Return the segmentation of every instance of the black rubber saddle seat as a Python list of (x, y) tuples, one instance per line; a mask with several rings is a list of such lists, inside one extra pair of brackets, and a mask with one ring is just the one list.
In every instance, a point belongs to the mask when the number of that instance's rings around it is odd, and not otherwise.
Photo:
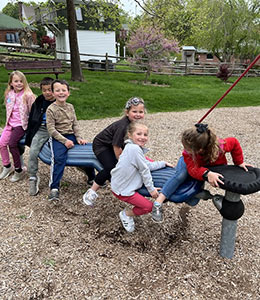
[(248, 166), (248, 172), (241, 168), (237, 166), (233, 165), (222, 165), (218, 166), (213, 166), (208, 167), (211, 171), (219, 173), (225, 176), (223, 180), (224, 184), (218, 184), (222, 189), (236, 193), (245, 195), (254, 193), (260, 190), (260, 169)]

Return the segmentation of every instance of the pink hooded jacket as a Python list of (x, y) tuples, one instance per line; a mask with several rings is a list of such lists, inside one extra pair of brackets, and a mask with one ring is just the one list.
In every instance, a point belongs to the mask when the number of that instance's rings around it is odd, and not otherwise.
[(20, 92), (19, 94), (15, 94), (14, 90), (11, 90), (7, 95), (6, 100), (5, 98), (6, 112), (6, 125), (8, 124), (10, 116), (11, 116), (12, 112), (15, 102), (16, 97), (18, 97), (21, 99), (19, 109), (22, 125), (22, 129), (26, 130), (28, 125), (28, 121), (29, 115), (31, 108), (32, 105), (35, 100), (35, 95), (31, 93), (26, 95), (26, 102), (24, 102), (23, 98), (24, 92)]

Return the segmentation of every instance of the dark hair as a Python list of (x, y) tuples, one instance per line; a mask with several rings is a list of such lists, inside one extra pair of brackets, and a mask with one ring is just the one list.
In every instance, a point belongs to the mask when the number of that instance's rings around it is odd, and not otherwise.
[(51, 85), (54, 80), (53, 78), (49, 77), (45, 77), (41, 80), (40, 85), (41, 90), (42, 88), (42, 86), (45, 85)]
[(66, 80), (61, 80), (57, 79), (55, 80), (51, 83), (51, 88), (53, 93), (54, 89), (54, 85), (55, 83), (59, 83), (63, 85), (66, 85), (69, 92), (70, 88), (69, 85)]

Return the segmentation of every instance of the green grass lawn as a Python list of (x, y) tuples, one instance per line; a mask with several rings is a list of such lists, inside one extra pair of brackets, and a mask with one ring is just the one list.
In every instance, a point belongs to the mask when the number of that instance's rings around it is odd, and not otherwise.
[[(144, 80), (145, 74), (137, 74), (113, 72), (109, 73), (83, 70), (85, 82), (72, 82), (70, 79), (70, 72), (58, 76), (61, 79), (66, 79), (69, 83), (71, 87), (71, 95), (69, 100), (75, 107), (78, 119), (95, 119), (109, 117), (118, 116), (122, 113), (124, 105), (128, 98), (135, 96), (139, 96), (144, 99), (149, 113), (175, 111), (181, 111), (205, 108), (210, 108), (224, 93), (231, 86), (224, 83), (214, 76), (180, 76), (152, 75), (151, 79), (153, 82), (168, 83), (169, 87), (152, 86), (135, 83)], [(221, 102), (217, 107), (227, 107), (256, 106), (260, 105), (260, 78), (243, 78)], [(0, 67), (0, 93), (3, 95), (8, 81), (8, 73), (4, 67)], [(39, 83), (44, 75), (27, 75), (28, 82)], [(3, 126), (5, 119), (5, 109), (3, 104), (0, 113), (0, 125)], [(34, 94), (39, 95), (41, 91), (37, 88), (33, 88)], [(229, 82), (233, 82), (238, 78), (230, 78)], [(5, 99), (2, 95), (2, 104)]]

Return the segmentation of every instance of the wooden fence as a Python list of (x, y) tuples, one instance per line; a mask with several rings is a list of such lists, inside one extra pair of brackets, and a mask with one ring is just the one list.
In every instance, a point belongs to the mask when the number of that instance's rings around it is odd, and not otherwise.
[[(147, 60), (143, 59), (141, 63), (137, 64), (131, 63), (131, 58), (129, 57), (111, 56), (107, 54), (92, 54), (80, 53), (81, 59), (81, 64), (83, 69), (98, 71), (113, 72), (144, 73), (147, 66)], [(191, 75), (196, 75), (215, 76), (219, 70), (221, 63), (205, 62), (207, 63), (197, 62), (191, 64), (186, 61), (172, 60), (169, 66), (162, 67), (159, 71), (153, 72), (153, 74), (166, 75), (186, 76)], [(34, 56), (27, 53), (25, 57), (20, 55), (19, 51), (24, 50), (35, 52), (41, 52), (45, 50), (40, 48), (28, 48), (20, 46), (14, 46), (10, 47), (10, 45), (6, 46), (0, 43), (0, 47), (7, 47), (7, 52), (0, 52), (0, 63), (4, 63), (1, 59), (1, 54), (9, 57), (26, 59), (36, 59)], [(239, 76), (244, 72), (248, 65), (244, 64), (237, 64), (227, 63), (232, 71), (232, 76)], [(51, 55), (55, 60), (61, 54), (70, 54), (70, 52), (65, 52), (53, 50), (48, 50), (48, 57), (37, 57), (37, 60), (44, 59), (49, 59)], [(246, 76), (249, 77), (260, 77), (260, 66), (250, 69)], [(60, 59), (63, 63), (63, 68), (70, 68), (70, 59)], [(83, 56), (89, 57), (86, 60), (82, 59)], [(88, 59), (93, 56), (96, 59)]]

